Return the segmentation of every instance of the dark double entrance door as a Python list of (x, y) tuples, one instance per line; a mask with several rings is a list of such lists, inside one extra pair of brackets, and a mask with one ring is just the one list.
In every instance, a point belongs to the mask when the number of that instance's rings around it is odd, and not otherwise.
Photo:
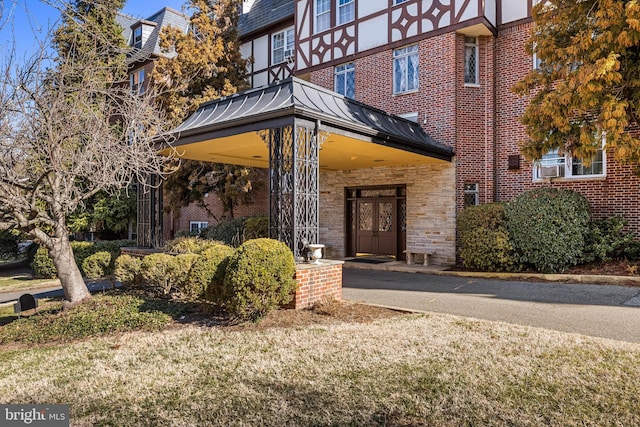
[(347, 189), (347, 248), (347, 256), (355, 256), (361, 254), (388, 255), (402, 258), (406, 240), (406, 190), (404, 186), (387, 186), (383, 187), (364, 187)]

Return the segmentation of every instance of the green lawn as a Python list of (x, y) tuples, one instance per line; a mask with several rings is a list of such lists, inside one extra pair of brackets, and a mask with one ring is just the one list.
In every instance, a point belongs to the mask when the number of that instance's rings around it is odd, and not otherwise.
[(526, 426), (640, 425), (640, 345), (452, 316), (434, 314), (401, 316), (365, 324), (315, 325), (257, 331), (227, 331), (218, 328), (192, 327), (149, 333), (131, 333), (63, 345), (26, 348), (12, 346), (0, 349), (0, 401), (4, 403), (65, 403), (71, 405), (72, 425), (175, 426), (280, 425), (411, 425), (450, 426), (503, 425)]

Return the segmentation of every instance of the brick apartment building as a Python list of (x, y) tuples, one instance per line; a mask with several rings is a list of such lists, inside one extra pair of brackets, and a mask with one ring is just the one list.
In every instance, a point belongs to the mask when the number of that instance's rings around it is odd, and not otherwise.
[[(339, 258), (365, 252), (403, 257), (403, 248), (422, 248), (433, 252), (435, 261), (446, 265), (455, 261), (455, 216), (467, 206), (509, 200), (529, 189), (543, 186), (574, 189), (588, 198), (596, 218), (622, 214), (629, 222), (629, 228), (640, 236), (640, 179), (603, 150), (587, 169), (579, 160), (549, 152), (540, 163), (527, 162), (519, 152), (518, 143), (527, 137), (519, 119), (528, 101), (513, 94), (509, 89), (537, 63), (524, 49), (532, 25), (530, 0), (245, 0), (240, 25), (243, 55), (252, 58), (250, 77), (253, 91), (205, 105), (179, 128), (182, 133), (178, 143), (187, 158), (203, 158), (203, 152), (216, 152), (229, 161), (264, 167), (277, 164), (273, 146), (285, 140), (288, 128), (294, 145), (308, 136), (318, 141), (317, 156), (300, 160), (300, 165), (316, 161), (318, 182), (301, 192), (312, 194), (310, 219), (299, 219), (298, 197), (288, 204), (287, 191), (277, 187), (288, 178), (286, 166), (271, 178), (271, 216), (290, 218), (293, 224), (288, 232), (272, 222), (272, 231), (295, 247), (302, 238), (327, 244), (327, 255)], [(290, 102), (272, 106), (286, 92)], [(242, 148), (226, 154), (229, 143)], [(251, 109), (240, 105), (254, 99)], [(291, 172), (295, 178), (303, 172)]]

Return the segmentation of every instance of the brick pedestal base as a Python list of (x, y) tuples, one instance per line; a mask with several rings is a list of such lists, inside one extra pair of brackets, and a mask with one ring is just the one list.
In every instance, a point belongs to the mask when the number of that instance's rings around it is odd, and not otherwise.
[(296, 264), (296, 276), (297, 288), (294, 299), (287, 307), (297, 309), (307, 308), (320, 301), (329, 299), (342, 300), (342, 273), (343, 261), (321, 260), (321, 264)]

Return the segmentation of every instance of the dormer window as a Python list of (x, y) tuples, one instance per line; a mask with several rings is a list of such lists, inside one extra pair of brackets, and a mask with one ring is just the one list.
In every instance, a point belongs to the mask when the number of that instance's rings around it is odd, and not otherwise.
[(140, 25), (133, 30), (133, 45), (141, 45), (142, 43), (142, 28)]

